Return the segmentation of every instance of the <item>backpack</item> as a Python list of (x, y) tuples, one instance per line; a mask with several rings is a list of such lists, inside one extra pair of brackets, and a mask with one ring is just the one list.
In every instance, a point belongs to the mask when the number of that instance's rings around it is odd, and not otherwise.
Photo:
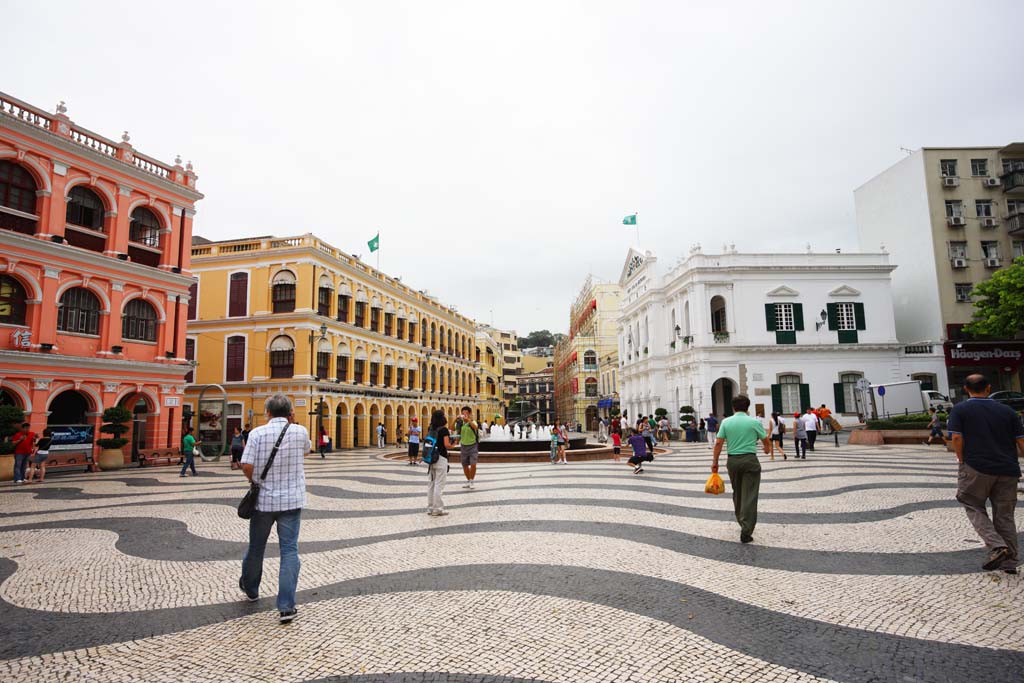
[(786, 432), (786, 428), (785, 423), (780, 420), (778, 421), (779, 433), (780, 435), (784, 435)]
[(421, 459), (425, 463), (431, 465), (439, 460), (440, 454), (437, 445), (437, 433), (431, 430), (423, 442)]

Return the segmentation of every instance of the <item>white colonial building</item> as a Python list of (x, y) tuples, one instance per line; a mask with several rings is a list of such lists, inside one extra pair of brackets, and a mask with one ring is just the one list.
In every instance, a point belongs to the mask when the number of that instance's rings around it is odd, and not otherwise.
[(894, 268), (887, 253), (742, 254), (731, 247), (721, 254), (704, 254), (698, 246), (671, 268), (662, 267), (653, 254), (630, 250), (619, 281), (623, 289), (622, 310), (618, 328), (621, 407), (631, 419), (666, 407), (673, 424), (678, 424), (680, 407), (690, 405), (700, 417), (712, 412), (721, 417), (731, 414), (731, 397), (741, 392), (752, 398), (751, 412), (792, 414), (809, 406), (827, 405), (847, 425), (859, 421), (853, 391), (860, 377), (874, 384), (918, 378), (943, 392), (947, 390), (941, 346), (903, 346), (896, 338), (890, 277)]

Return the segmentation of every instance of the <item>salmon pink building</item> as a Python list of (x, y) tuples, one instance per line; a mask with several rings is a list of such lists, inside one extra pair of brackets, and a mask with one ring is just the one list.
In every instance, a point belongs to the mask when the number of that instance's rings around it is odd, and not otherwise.
[(0, 402), (21, 406), (36, 433), (48, 426), (59, 427), (51, 464), (80, 466), (95, 462), (93, 441), (99, 437), (100, 415), (105, 408), (121, 404), (134, 414), (129, 444), (123, 450), (125, 462), (178, 452), (184, 377), (189, 368), (184, 347), (191, 276), (189, 272), (194, 203), (201, 199), (191, 167), (160, 162), (133, 149), (127, 131), (117, 143), (73, 123), (62, 102), (53, 115), (0, 92)]

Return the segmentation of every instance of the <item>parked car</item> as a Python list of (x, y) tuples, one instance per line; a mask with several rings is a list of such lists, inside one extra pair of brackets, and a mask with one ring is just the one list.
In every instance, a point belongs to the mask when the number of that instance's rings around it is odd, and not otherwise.
[(997, 391), (990, 394), (990, 398), (994, 400), (1009, 406), (1015, 410), (1024, 410), (1024, 393), (1013, 391)]

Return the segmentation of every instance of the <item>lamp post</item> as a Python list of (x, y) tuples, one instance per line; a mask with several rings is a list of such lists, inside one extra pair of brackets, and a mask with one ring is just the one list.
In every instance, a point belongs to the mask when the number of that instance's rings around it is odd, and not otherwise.
[[(322, 323), (319, 329), (320, 334), (318, 338), (314, 332), (310, 332), (309, 340), (310, 342), (310, 373), (311, 377), (309, 407), (310, 423), (310, 432), (313, 433), (313, 401), (314, 389), (320, 378), (317, 376), (315, 363), (316, 359), (314, 344), (327, 338), (327, 327), (326, 323)], [(313, 440), (319, 440), (319, 428), (322, 422), (322, 396), (316, 409), (317, 419), (317, 428)]]

